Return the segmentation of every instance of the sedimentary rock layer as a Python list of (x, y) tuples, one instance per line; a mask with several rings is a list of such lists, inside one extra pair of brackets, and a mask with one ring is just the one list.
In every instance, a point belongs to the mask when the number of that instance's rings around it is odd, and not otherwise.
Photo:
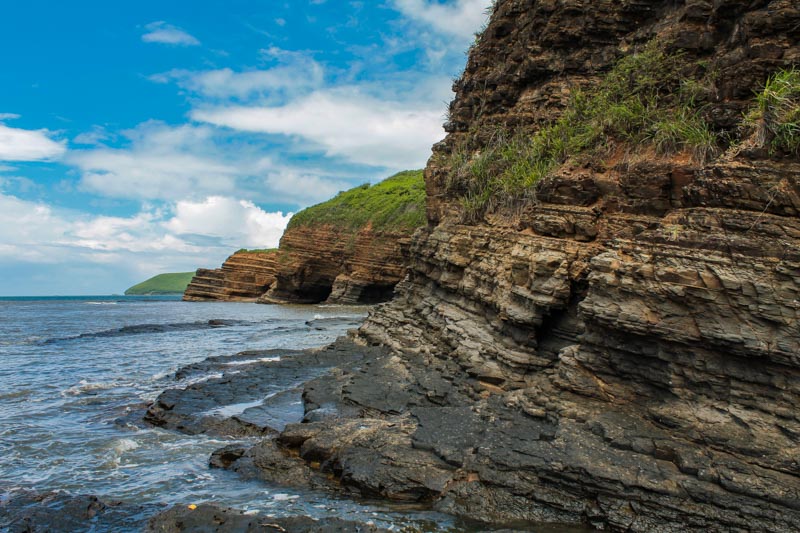
[(268, 290), (275, 280), (275, 271), (277, 266), (276, 251), (259, 252), (247, 251), (238, 251), (229, 257), (219, 269), (199, 269), (184, 293), (183, 299), (187, 301), (219, 300), (234, 301), (254, 301)]
[[(536, 187), (536, 201), (491, 213), (477, 224), (461, 224), (462, 198), (448, 186), (449, 169), (436, 154), (426, 170), (430, 227), (416, 234), (409, 251), (410, 272), (391, 303), (376, 308), (360, 331), (360, 339), (394, 349), (356, 372), (322, 379), (306, 387), (307, 423), (287, 426), (277, 442), (364, 495), (431, 502), (441, 510), (495, 522), (521, 519), (580, 522), (626, 531), (795, 531), (800, 519), (800, 163), (794, 154), (774, 154), (744, 145), (704, 164), (684, 154), (665, 156), (636, 147), (584, 163), (568, 163)], [(736, 137), (736, 126), (769, 73), (800, 63), (800, 8), (794, 0), (597, 2), (500, 0), (459, 81), (447, 128), (452, 133), (435, 151), (447, 155), (465, 135), (490, 138), (499, 126), (533, 129), (559, 116), (573, 87), (592, 85), (620, 57), (656, 38), (715, 72), (703, 114), (715, 131)], [(328, 405), (325, 415), (314, 415), (317, 405)]]
[(330, 225), (289, 229), (282, 238), (280, 250), (265, 252), (240, 251), (229, 257), (220, 269), (199, 269), (184, 294), (184, 300), (191, 301), (215, 300), (232, 301), (260, 301), (264, 303), (314, 303), (369, 304), (385, 301), (391, 298), (395, 286), (405, 275), (404, 256), (410, 241), (410, 232), (406, 230), (373, 232), (370, 227), (348, 232)]
[(405, 276), (405, 256), (411, 236), (418, 227), (425, 224), (424, 208), (425, 192), (422, 170), (400, 172), (374, 185), (365, 184), (340, 193), (332, 199), (303, 210), (293, 216), (281, 240), (279, 249), (266, 253), (239, 252), (230, 257), (221, 270), (200, 270), (186, 294), (186, 299), (258, 299), (263, 303), (311, 303), (372, 304), (390, 299), (395, 285)]
[(329, 225), (316, 226), (305, 226), (287, 230), (281, 241), (281, 260), (276, 269), (276, 282), (260, 301), (280, 303), (318, 303), (324, 301), (349, 304), (362, 303), (375, 303), (391, 299), (395, 285), (405, 276), (405, 255), (410, 239), (410, 231), (406, 229), (374, 231), (370, 227), (354, 230), (347, 230)]

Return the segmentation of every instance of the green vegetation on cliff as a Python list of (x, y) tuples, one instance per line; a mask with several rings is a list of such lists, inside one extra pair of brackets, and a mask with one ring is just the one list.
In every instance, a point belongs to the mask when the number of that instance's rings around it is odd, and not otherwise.
[(713, 75), (701, 64), (688, 61), (682, 53), (666, 53), (658, 41), (653, 41), (639, 52), (622, 58), (596, 85), (586, 89), (576, 89), (559, 119), (533, 133), (497, 131), (488, 144), (475, 151), (470, 139), (453, 149), (446, 164), (450, 169), (448, 188), (461, 191), (466, 218), (476, 220), (488, 211), (504, 203), (512, 203), (533, 194), (533, 185), (571, 158), (591, 157), (619, 146), (638, 147), (649, 146), (662, 155), (688, 150), (698, 161), (703, 161), (719, 152), (718, 138), (701, 115), (702, 102)]
[(253, 249), (247, 249), (243, 248), (236, 251), (236, 253), (255, 254), (274, 253), (278, 251), (278, 248)]
[(769, 77), (762, 91), (756, 95), (755, 105), (745, 118), (745, 126), (754, 132), (755, 137), (754, 141), (760, 147), (766, 147), (773, 153), (780, 151), (800, 155), (800, 71), (793, 68), (789, 70), (782, 70)]
[(171, 294), (182, 294), (186, 289), (195, 274), (194, 272), (188, 272), (186, 273), (166, 273), (155, 276), (126, 290), (124, 295), (148, 295)]
[(401, 172), (374, 185), (365, 184), (340, 193), (332, 199), (308, 208), (295, 214), (289, 223), (287, 229), (293, 229), (305, 226), (331, 225), (345, 229), (355, 230), (371, 224), (374, 231), (379, 231), (396, 229), (407, 230), (422, 226), (425, 222), (425, 188), (422, 170)]

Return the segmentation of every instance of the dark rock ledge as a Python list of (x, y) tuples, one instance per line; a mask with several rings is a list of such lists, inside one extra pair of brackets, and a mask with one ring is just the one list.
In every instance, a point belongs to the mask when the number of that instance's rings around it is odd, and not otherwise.
[[(296, 488), (317, 490), (369, 500), (381, 500), (457, 514), (475, 531), (512, 527), (514, 531), (547, 531), (545, 524), (560, 523), (552, 531), (588, 531), (582, 524), (584, 517), (565, 510), (529, 513), (530, 494), (505, 494), (500, 498), (470, 491), (492, 474), (510, 484), (519, 474), (513, 472), (525, 447), (539, 441), (552, 441), (556, 431), (553, 423), (518, 412), (493, 396), (497, 388), (464, 375), (454, 366), (429, 367), (422, 359), (411, 365), (383, 347), (366, 346), (344, 338), (321, 350), (253, 352), (234, 356), (242, 360), (263, 358), (265, 362), (238, 366), (236, 375), (206, 380), (181, 389), (165, 390), (149, 408), (145, 418), (150, 424), (191, 434), (203, 433), (228, 436), (261, 435), (263, 439), (232, 444), (215, 451), (210, 458), (210, 467), (230, 469), (247, 479)], [(230, 416), (207, 414), (221, 406), (252, 402), (274, 393), (262, 403)], [(471, 466), (482, 453), (497, 456), (497, 471), (492, 473)], [(226, 520), (255, 525), (235, 512), (209, 508), (194, 518), (222, 512)], [(198, 365), (210, 372), (231, 361), (227, 358), (213, 358)], [(182, 520), (188, 511), (177, 509), (169, 514), (169, 527)], [(285, 395), (296, 408), (286, 410)], [(191, 372), (192, 366), (178, 372)]]

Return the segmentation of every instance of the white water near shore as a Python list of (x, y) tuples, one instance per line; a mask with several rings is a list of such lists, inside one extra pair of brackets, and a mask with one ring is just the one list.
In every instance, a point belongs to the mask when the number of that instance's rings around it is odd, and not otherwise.
[[(386, 506), (362, 504), (320, 493), (302, 492), (241, 479), (231, 472), (208, 469), (209, 454), (233, 440), (186, 435), (145, 426), (140, 422), (146, 404), (166, 388), (187, 385), (222, 374), (189, 373), (183, 381), (174, 381), (177, 368), (217, 355), (230, 355), (244, 350), (299, 349), (323, 346), (346, 332), (348, 321), (325, 319), (362, 318), (367, 308), (332, 306), (272, 306), (236, 303), (188, 303), (166, 299), (90, 297), (84, 298), (13, 301), (0, 298), (0, 493), (6, 496), (16, 490), (63, 491), (73, 495), (90, 494), (143, 506), (150, 510), (167, 505), (212, 502), (269, 515), (337, 516), (399, 529), (410, 524), (421, 530), (450, 529), (453, 521), (439, 514), (411, 511), (397, 512)], [(247, 363), (269, 364), (279, 360), (278, 354), (256, 355), (230, 361), (228, 374)], [(236, 414), (256, 404), (222, 406), (212, 414)], [(325, 326), (305, 324), (311, 320), (321, 320)]]

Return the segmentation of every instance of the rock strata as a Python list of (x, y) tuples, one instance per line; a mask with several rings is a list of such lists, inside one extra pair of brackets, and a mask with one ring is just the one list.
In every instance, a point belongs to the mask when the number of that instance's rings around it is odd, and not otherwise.
[(770, 73), (800, 63), (800, 7), (793, 1), (566, 2), (499, 0), (490, 23), (474, 48), (451, 109), (447, 140), (438, 146), (426, 170), (429, 227), (415, 234), (408, 252), (409, 273), (393, 301), (376, 308), (358, 334), (363, 342), (392, 349), (354, 372), (323, 376), (305, 387), (305, 423), (287, 425), (277, 438), (278, 449), (330, 474), (355, 494), (428, 503), (441, 510), (490, 522), (525, 520), (583, 523), (618, 531), (796, 531), (800, 513), (800, 165), (797, 156), (748, 148), (746, 142), (703, 164), (684, 153), (611, 153), (601, 161), (568, 162), (537, 185), (535, 202), (498, 209), (472, 224), (462, 224), (463, 198), (449, 186), (446, 156), (468, 134), (486, 143), (499, 126), (535, 130), (560, 115), (574, 87), (592, 85), (621, 57), (656, 38), (715, 72), (703, 114), (713, 129), (735, 139), (737, 124)]
[[(459, 224), (457, 197), (443, 187), (447, 170), (434, 157), (427, 170), (431, 227), (416, 237), (410, 250), (410, 273), (393, 302), (376, 310), (361, 329), (363, 339), (395, 348), (400, 362), (394, 376), (414, 376), (419, 394), (388, 409), (377, 407), (381, 419), (404, 417), (415, 449), (429, 450), (431, 467), (451, 469), (443, 490), (425, 484), (440, 509), (495, 518), (548, 517), (631, 531), (792, 531), (800, 521), (800, 282), (800, 164), (796, 157), (741, 151), (701, 164), (683, 156), (609, 159), (601, 165), (568, 164), (538, 185), (537, 200), (509, 217), (499, 212), (474, 225)], [(718, 69), (706, 115), (722, 131), (751, 105), (752, 94), (771, 72), (798, 63), (800, 10), (794, 1), (757, 2), (618, 2), (571, 3), (500, 1), (458, 84), (445, 150), (466, 130), (487, 131), (492, 123), (533, 127), (559, 115), (570, 87), (598, 77), (620, 54), (655, 36)], [(473, 398), (442, 397), (440, 389), (423, 383), (439, 380), (461, 385)], [(464, 409), (460, 432), (440, 422), (448, 410)], [(327, 447), (340, 458), (349, 452), (335, 440)], [(349, 397), (354, 381), (343, 387), (343, 397)], [(438, 405), (424, 406), (430, 397), (438, 399)]]
[(340, 193), (332, 199), (299, 212), (291, 220), (280, 242), (279, 249), (266, 252), (238, 252), (230, 257), (220, 269), (212, 270), (200, 269), (184, 295), (184, 300), (223, 300), (258, 301), (262, 303), (300, 303), (373, 304), (391, 299), (395, 285), (405, 276), (406, 254), (411, 236), (417, 228), (425, 223), (424, 210), (425, 191), (421, 171), (405, 171), (372, 186), (364, 185)]
[[(800, 65), (800, 6), (790, 0), (657, 2), (497, 0), (488, 26), (473, 48), (450, 109), (447, 140), (438, 144), (426, 170), (428, 227), (416, 233), (407, 251), (408, 274), (391, 302), (377, 307), (357, 333), (358, 342), (387, 349), (349, 369), (324, 375), (304, 385), (304, 420), (287, 424), (274, 440), (253, 449), (222, 452), (217, 465), (278, 482), (290, 471), (307, 470), (300, 478), (314, 484), (316, 471), (333, 477), (343, 489), (357, 495), (428, 504), (440, 510), (491, 523), (564, 522), (634, 532), (737, 531), (794, 532), (800, 522), (800, 161), (797, 154), (770, 150), (747, 136), (741, 120), (770, 74)], [(723, 155), (708, 157), (616, 145), (599, 157), (569, 160), (538, 182), (525, 201), (497, 205), (479, 217), (465, 217), (465, 192), (453, 186), (449, 156), (468, 139), (478, 154), (503, 129), (535, 132), (559, 117), (576, 88), (595, 86), (619, 59), (656, 40), (686, 62), (687, 70), (700, 65), (709, 73), (701, 97), (703, 119), (722, 142)]]
[(198, 269), (194, 277), (185, 291), (183, 299), (187, 301), (221, 300), (228, 301), (254, 301), (262, 295), (271, 287), (275, 280), (275, 272), (277, 265), (276, 251), (257, 252), (251, 251), (238, 251), (229, 257), (224, 263), (220, 269)]
[(261, 299), (261, 303), (315, 303), (324, 302), (346, 304), (371, 304), (386, 301), (392, 297), (395, 285), (405, 276), (405, 256), (410, 240), (410, 231), (405, 229), (396, 231), (389, 230), (373, 231), (371, 227), (348, 231), (329, 225), (302, 227), (287, 230), (281, 241), (281, 251), (283, 259), (276, 270), (276, 281)]

